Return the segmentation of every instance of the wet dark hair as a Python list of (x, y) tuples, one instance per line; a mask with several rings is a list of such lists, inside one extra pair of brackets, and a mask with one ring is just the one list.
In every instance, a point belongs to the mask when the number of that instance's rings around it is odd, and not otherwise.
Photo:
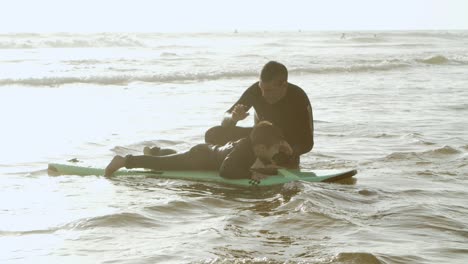
[(261, 144), (266, 146), (269, 147), (280, 142), (280, 141), (284, 140), (283, 134), (279, 128), (275, 126), (271, 123), (267, 121), (262, 121), (255, 125), (251, 133), (250, 134), (250, 138), (252, 142), (252, 145), (259, 145)]
[(282, 81), (287, 81), (288, 77), (288, 72), (286, 67), (282, 64), (275, 61), (271, 61), (267, 63), (266, 63), (262, 69), (260, 75), (260, 80), (267, 82), (274, 80), (274, 79), (278, 79)]

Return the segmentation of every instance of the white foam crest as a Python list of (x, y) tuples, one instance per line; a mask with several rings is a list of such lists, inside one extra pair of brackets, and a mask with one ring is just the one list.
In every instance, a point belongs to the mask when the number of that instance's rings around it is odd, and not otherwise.
[(416, 62), (420, 63), (436, 65), (443, 65), (447, 64), (458, 65), (468, 65), (468, 57), (464, 56), (459, 56), (449, 57), (441, 55), (432, 55), (434, 56), (430, 56), (423, 59), (415, 59)]
[[(258, 77), (258, 69), (250, 67), (248, 63), (239, 63), (227, 68), (212, 67), (218, 62), (207, 59), (196, 59), (200, 64), (195, 67), (189, 67), (193, 62), (186, 59), (194, 60), (193, 56), (186, 56), (170, 51), (159, 53), (159, 58), (110, 58), (106, 57), (100, 58), (68, 58), (58, 62), (58, 66), (62, 67), (60, 63), (71, 65), (72, 69), (58, 74), (53, 72), (55, 65), (48, 67), (53, 70), (42, 70), (37, 76), (25, 76), (5, 73), (0, 78), (0, 86), (15, 85), (38, 86), (57, 86), (76, 83), (86, 83), (102, 85), (125, 85), (132, 82), (162, 82), (167, 83), (183, 81), (198, 81), (250, 77)], [(372, 58), (365, 58), (357, 56), (339, 61), (321, 59), (309, 56), (305, 57), (299, 56), (296, 63), (288, 65), (289, 71), (293, 74), (324, 74), (361, 73), (385, 71), (395, 71), (427, 66), (438, 67), (454, 67), (468, 65), (468, 56), (461, 54), (450, 54), (437, 53), (424, 57), (424, 55), (398, 55), (390, 57)], [(2, 62), (17, 64), (19, 68), (24, 60), (14, 60), (9, 59)], [(35, 63), (28, 66), (35, 67), (43, 67), (42, 65)], [(164, 66), (169, 62), (171, 67)], [(165, 69), (162, 73), (161, 66)], [(152, 51), (152, 55), (157, 54)]]
[(104, 47), (145, 47), (146, 45), (140, 40), (133, 36), (122, 34), (107, 34), (103, 35), (88, 35), (68, 36), (58, 35), (48, 36), (22, 37), (10, 38), (0, 37), (0, 49), (24, 49), (47, 48), (90, 48), (97, 47), (95, 48)]
[(318, 67), (316, 68), (299, 67), (288, 70), (293, 73), (300, 73), (298, 74), (304, 73), (321, 74), (344, 73), (355, 73), (377, 71), (386, 71), (400, 69), (410, 67), (410, 64), (402, 62), (394, 63), (380, 62), (382, 63), (370, 64), (364, 64), (345, 66)]
[(441, 55), (437, 55), (422, 59), (416, 59), (417, 63), (418, 62), (429, 64), (444, 64), (449, 63), (450, 60), (446, 57)]
[(183, 74), (153, 75), (125, 75), (93, 76), (71, 77), (64, 76), (54, 77), (32, 78), (4, 79), (0, 79), (0, 86), (14, 85), (37, 86), (50, 86), (55, 87), (68, 84), (81, 83), (104, 85), (125, 85), (132, 82), (168, 83), (174, 82), (189, 81), (218, 80), (217, 79), (231, 78), (250, 77), (259, 75), (256, 71), (235, 71), (233, 72), (205, 73)]
[[(46, 76), (42, 77), (6, 78), (0, 79), (0, 86), (15, 85), (38, 86), (57, 86), (76, 83), (85, 83), (103, 85), (125, 85), (132, 82), (166, 83), (177, 82), (214, 80), (223, 79), (249, 77), (257, 77), (259, 72), (255, 69), (248, 69), (218, 70), (208, 69), (197, 72), (170, 72), (162, 74), (146, 74), (141, 72), (147, 67), (143, 65), (145, 68), (135, 69), (131, 69), (132, 73), (124, 74), (117, 74), (109, 72), (105, 72), (99, 75)], [(328, 66), (309, 64), (297, 66), (292, 65), (288, 68), (291, 74), (328, 74), (351, 73), (362, 73), (378, 71), (385, 71), (402, 70), (414, 67), (420, 67), (426, 65), (449, 65), (453, 66), (462, 65), (467, 65), (468, 63), (462, 56), (455, 59), (450, 59), (442, 55), (436, 55), (423, 59), (417, 58), (395, 59), (367, 60), (359, 60), (347, 62), (345, 65), (334, 65)], [(102, 64), (106, 62), (95, 60), (78, 60), (69, 62), (74, 65), (91, 64)], [(169, 53), (162, 57), (169, 57), (167, 58), (178, 57), (177, 54)], [(119, 70), (114, 67), (110, 67), (111, 71), (128, 72), (131, 70)]]

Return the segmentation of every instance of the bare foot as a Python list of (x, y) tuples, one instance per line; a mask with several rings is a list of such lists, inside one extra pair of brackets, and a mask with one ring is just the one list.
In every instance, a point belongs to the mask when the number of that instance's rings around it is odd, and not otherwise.
[(121, 156), (118, 155), (114, 157), (108, 165), (105, 170), (105, 177), (109, 177), (113, 175), (114, 172), (121, 168), (125, 166), (125, 158)]

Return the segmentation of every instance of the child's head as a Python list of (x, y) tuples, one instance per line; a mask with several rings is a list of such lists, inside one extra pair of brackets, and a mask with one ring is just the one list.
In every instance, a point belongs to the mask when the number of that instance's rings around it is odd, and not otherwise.
[(250, 134), (250, 138), (253, 146), (255, 155), (263, 161), (271, 161), (273, 156), (279, 152), (280, 145), (284, 140), (283, 135), (280, 129), (276, 127), (271, 123), (267, 121), (262, 121), (255, 126)]

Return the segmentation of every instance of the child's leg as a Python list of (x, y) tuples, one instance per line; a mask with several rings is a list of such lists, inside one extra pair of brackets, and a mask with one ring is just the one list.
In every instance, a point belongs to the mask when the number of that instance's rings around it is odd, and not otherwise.
[(144, 155), (157, 156), (165, 156), (174, 154), (178, 153), (175, 150), (166, 148), (155, 147), (149, 148), (151, 147), (145, 146), (143, 150)]
[(185, 153), (176, 154), (165, 156), (159, 156), (137, 155), (139, 156), (127, 155), (125, 158), (125, 167), (128, 169), (138, 168), (142, 168), (154, 170), (187, 170), (192, 169), (193, 165), (190, 158), (190, 152), (183, 152)]
[(229, 127), (215, 126), (206, 131), (205, 136), (205, 142), (210, 144), (223, 145), (230, 141), (234, 141), (238, 140), (242, 138), (248, 137), (253, 128), (251, 127), (237, 127), (239, 126)]
[(179, 154), (175, 154), (166, 156), (149, 156), (145, 155), (137, 156), (127, 155), (126, 157), (116, 156), (106, 168), (106, 176), (110, 176), (117, 170), (123, 167), (130, 169), (135, 168), (143, 168), (155, 170), (213, 170), (217, 168), (216, 159), (209, 145), (205, 144), (199, 144), (192, 148), (190, 151)]

